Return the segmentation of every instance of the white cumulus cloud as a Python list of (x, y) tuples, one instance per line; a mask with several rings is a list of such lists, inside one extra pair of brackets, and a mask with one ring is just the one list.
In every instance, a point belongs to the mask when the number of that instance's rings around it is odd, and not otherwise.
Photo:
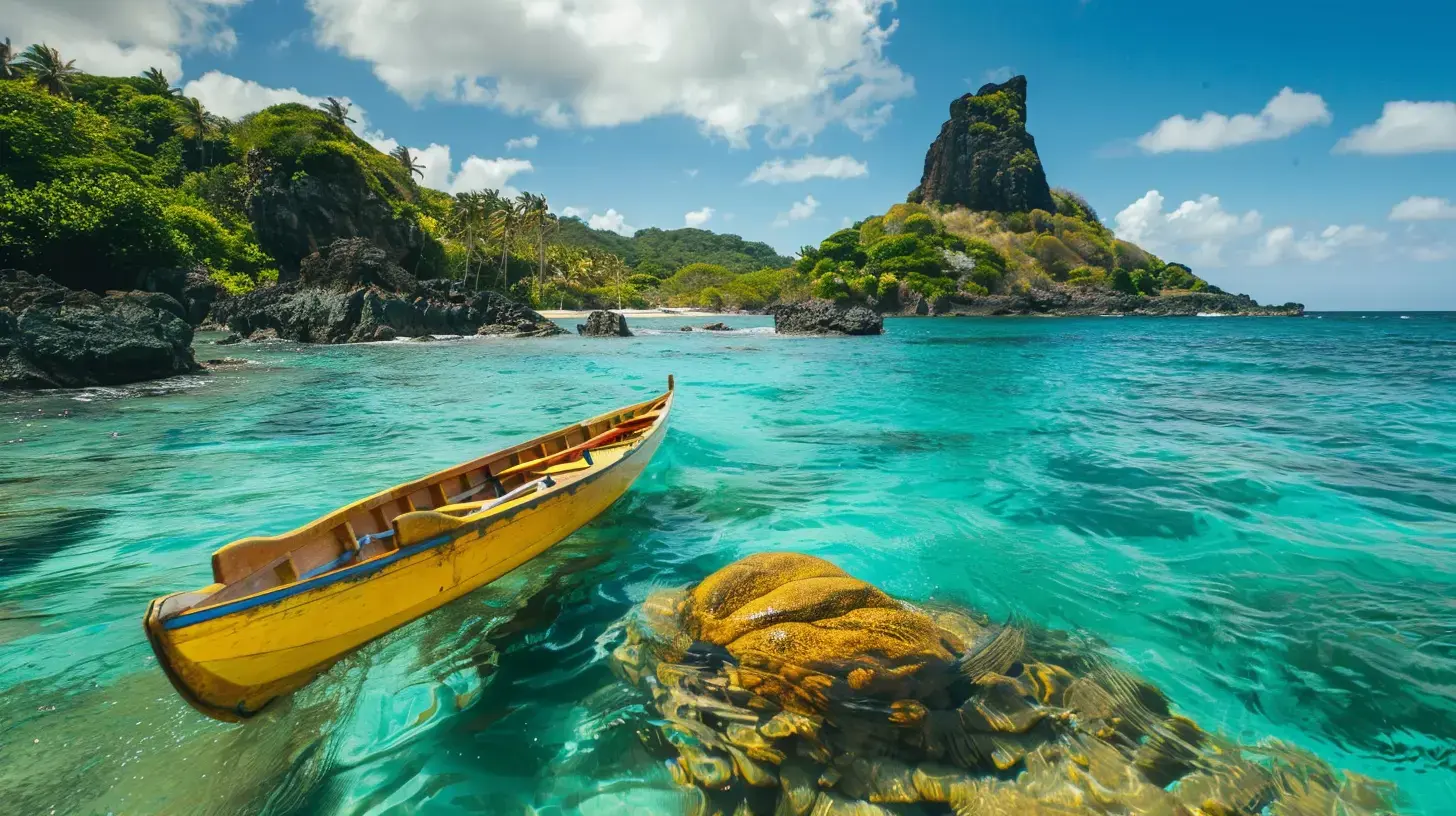
[(523, 137), (511, 139), (507, 141), (505, 146), (507, 150), (524, 149), (533, 149), (537, 147), (539, 142), (539, 138), (536, 134)]
[(1456, 204), (1445, 198), (1418, 196), (1412, 196), (1393, 206), (1388, 218), (1393, 221), (1419, 221), (1456, 219)]
[(715, 212), (714, 208), (706, 206), (698, 210), (687, 212), (684, 217), (685, 226), (690, 227), (699, 227), (708, 222)]
[[(324, 98), (303, 93), (296, 88), (274, 88), (262, 85), (252, 80), (246, 80), (214, 70), (186, 84), (182, 92), (187, 96), (197, 98), (211, 112), (233, 120), (277, 104), (297, 103), (315, 108)], [(350, 111), (350, 117), (363, 122), (362, 109), (355, 107)]]
[(1187, 200), (1171, 211), (1164, 211), (1165, 198), (1156, 190), (1151, 190), (1118, 213), (1114, 219), (1116, 236), (1161, 254), (1172, 251), (1192, 252), (1190, 259), (1197, 264), (1214, 266), (1222, 263), (1221, 250), (1230, 240), (1257, 233), (1263, 220), (1255, 209), (1238, 215), (1224, 210), (1219, 197), (1206, 194), (1196, 200)]
[(894, 0), (725, 0), (685, 3), (675, 0), (308, 0), (318, 44), (371, 64), (377, 78), (412, 102), (427, 96), (490, 105), (510, 113), (531, 114), (548, 126), (608, 127), (663, 116), (682, 116), (695, 121), (703, 132), (742, 147), (757, 127), (775, 144), (807, 141), (834, 122), (864, 135), (886, 122), (893, 102), (913, 92), (913, 82), (883, 53), (897, 23), (886, 18)]
[(868, 168), (866, 164), (846, 155), (831, 158), (813, 155), (807, 155), (801, 158), (786, 162), (782, 159), (773, 159), (758, 166), (746, 179), (746, 183), (767, 183), (772, 185), (801, 182), (816, 178), (845, 179), (862, 177), (868, 175)]
[(590, 209), (571, 206), (567, 206), (561, 211), (562, 217), (573, 218), (581, 218), (590, 214)]
[(1393, 101), (1385, 103), (1382, 114), (1376, 122), (1359, 128), (1336, 144), (1334, 151), (1370, 154), (1406, 154), (1456, 150), (1456, 102), (1447, 101), (1427, 102)]
[(1387, 237), (1386, 233), (1372, 229), (1360, 224), (1346, 226), (1330, 225), (1317, 234), (1312, 232), (1298, 238), (1292, 226), (1282, 226), (1271, 229), (1264, 235), (1250, 257), (1251, 264), (1259, 265), (1269, 265), (1285, 261), (1305, 261), (1314, 262), (1328, 260), (1344, 247), (1368, 247), (1383, 243)]
[(18, 50), (40, 41), (57, 48), (65, 59), (74, 59), (81, 70), (99, 74), (124, 76), (136, 74), (155, 66), (173, 80), (182, 78), (180, 50), (188, 48), (204, 48), (227, 51), (237, 43), (236, 33), (226, 24), (229, 11), (248, 0), (0, 0), (0, 20), (4, 20), (4, 33)]
[[(473, 154), (455, 168), (449, 146), (432, 143), (427, 148), (409, 147), (423, 174), (419, 181), (423, 186), (452, 193), (474, 191), (487, 188), (497, 189), (510, 197), (520, 192), (509, 184), (511, 177), (535, 170), (529, 160), (510, 158), (485, 159)], [(185, 85), (183, 91), (186, 95), (196, 97), (211, 111), (231, 119), (237, 119), (276, 104), (297, 103), (314, 108), (326, 98), (306, 94), (295, 88), (273, 88), (216, 71), (211, 71)], [(349, 115), (357, 121), (349, 126), (376, 149), (388, 154), (401, 145), (397, 140), (370, 129), (366, 110), (352, 105)], [(335, 97), (348, 104), (348, 97)]]
[(1333, 119), (1325, 101), (1318, 94), (1297, 92), (1286, 86), (1257, 114), (1238, 114), (1230, 116), (1210, 111), (1195, 120), (1176, 115), (1161, 122), (1151, 131), (1138, 138), (1137, 145), (1147, 153), (1164, 153), (1178, 151), (1213, 151), (1255, 142), (1281, 139), (1312, 125), (1328, 125)]
[(804, 220), (813, 216), (821, 204), (812, 195), (807, 195), (803, 200), (794, 202), (786, 213), (780, 213), (773, 226), (780, 227), (787, 226), (790, 222)]
[(636, 233), (636, 228), (626, 223), (625, 216), (614, 209), (609, 208), (605, 214), (591, 214), (588, 220), (588, 225), (594, 229), (611, 231), (629, 237)]

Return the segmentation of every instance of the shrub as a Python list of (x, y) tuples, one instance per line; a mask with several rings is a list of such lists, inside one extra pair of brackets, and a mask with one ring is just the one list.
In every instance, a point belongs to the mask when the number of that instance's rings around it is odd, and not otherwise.
[(1042, 234), (1033, 242), (1031, 249), (1032, 255), (1041, 263), (1046, 272), (1056, 278), (1063, 277), (1072, 268), (1083, 263), (1081, 258), (1053, 235)]
[(1030, 218), (1027, 213), (1019, 212), (1011, 213), (1006, 216), (1006, 227), (1015, 233), (1028, 233), (1032, 228)]
[(80, 172), (96, 174), (119, 173), (135, 179), (140, 177), (140, 168), (150, 167), (147, 158), (130, 149), (137, 135), (119, 127), (87, 106), (50, 95), (30, 82), (0, 81), (0, 170), (22, 188), (45, 181)]
[(47, 275), (67, 286), (102, 291), (133, 286), (138, 275), (155, 269), (181, 266), (187, 256), (163, 218), (164, 199), (159, 191), (150, 189), (123, 175), (109, 174), (94, 178), (72, 177), (0, 195), (0, 267), (12, 266)]
[(1154, 296), (1160, 294), (1161, 286), (1159, 278), (1146, 270), (1139, 269), (1130, 273), (1131, 283), (1138, 292), (1145, 295)]
[(1105, 269), (1085, 265), (1074, 268), (1067, 273), (1067, 282), (1072, 285), (1084, 287), (1104, 287), (1108, 285), (1109, 277)]
[(969, 126), (969, 131), (971, 135), (994, 136), (998, 131), (996, 126), (988, 122), (974, 122)]
[(1054, 220), (1052, 214), (1044, 210), (1035, 209), (1030, 212), (1028, 217), (1031, 230), (1042, 234), (1054, 232)]
[(707, 309), (718, 310), (723, 308), (724, 299), (723, 293), (716, 287), (712, 286), (708, 286), (699, 293), (697, 301), (699, 306)]
[(861, 246), (869, 246), (886, 235), (884, 224), (884, 218), (880, 216), (876, 216), (863, 222), (860, 228), (859, 242)]
[(891, 299), (898, 295), (900, 281), (893, 273), (884, 273), (879, 276), (876, 296), (882, 300)]
[(866, 260), (865, 254), (859, 243), (859, 231), (852, 229), (843, 229), (833, 234), (821, 242), (818, 251), (819, 257), (830, 259), (837, 262), (849, 262), (857, 266), (862, 266)]
[(1063, 232), (1060, 237), (1064, 244), (1084, 260), (1091, 265), (1106, 268), (1111, 268), (1116, 266), (1112, 247), (1101, 239), (1083, 232), (1067, 230)]
[(1193, 289), (1199, 280), (1187, 267), (1181, 264), (1173, 263), (1167, 265), (1162, 272), (1162, 283), (1165, 288), (1176, 289)]
[(867, 255), (871, 261), (883, 261), (887, 259), (912, 255), (923, 249), (924, 245), (918, 236), (907, 234), (887, 236), (869, 247)]
[(1151, 255), (1141, 248), (1128, 242), (1120, 240), (1114, 240), (1113, 247), (1115, 258), (1115, 265), (1128, 269), (1151, 269), (1154, 261)]
[(849, 296), (850, 292), (843, 278), (834, 274), (828, 274), (815, 280), (811, 291), (815, 298), (834, 300), (838, 300)]
[(846, 281), (850, 293), (854, 298), (863, 299), (875, 296), (878, 291), (878, 278), (872, 274), (863, 274)]
[(932, 217), (923, 213), (916, 213), (905, 219), (903, 227), (904, 233), (925, 237), (934, 236), (940, 228)]
[(954, 283), (944, 278), (936, 278), (917, 273), (913, 273), (905, 277), (906, 287), (911, 291), (915, 292), (931, 300), (950, 295), (953, 291)]
[(1056, 188), (1051, 191), (1053, 199), (1060, 214), (1080, 219), (1090, 223), (1100, 223), (1100, 219), (1091, 205), (1079, 194), (1065, 188)]
[(703, 263), (694, 263), (683, 267), (669, 278), (661, 282), (660, 290), (666, 294), (696, 294), (709, 287), (721, 287), (735, 278), (734, 273), (719, 265)]
[(1114, 269), (1111, 275), (1110, 286), (1116, 291), (1128, 294), (1137, 294), (1137, 287), (1133, 282), (1129, 273), (1124, 269), (1120, 267)]

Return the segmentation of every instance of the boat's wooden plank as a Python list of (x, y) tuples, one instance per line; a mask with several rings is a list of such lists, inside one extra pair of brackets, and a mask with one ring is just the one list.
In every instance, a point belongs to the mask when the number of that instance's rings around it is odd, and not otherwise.
[(589, 469), (592, 465), (589, 464), (583, 459), (573, 461), (554, 465), (538, 471), (533, 471), (537, 475), (555, 475)]

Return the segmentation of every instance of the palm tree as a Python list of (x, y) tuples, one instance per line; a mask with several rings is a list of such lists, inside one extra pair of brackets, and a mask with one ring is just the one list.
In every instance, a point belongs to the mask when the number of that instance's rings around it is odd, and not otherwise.
[(0, 80), (8, 80), (17, 79), (24, 75), (23, 66), (17, 62), (17, 55), (8, 36), (0, 46)]
[(178, 100), (182, 112), (178, 121), (178, 131), (185, 138), (196, 139), (202, 168), (206, 170), (206, 140), (220, 132), (221, 119), (206, 110), (200, 101), (194, 97), (184, 97)]
[(19, 63), (24, 71), (31, 75), (36, 83), (48, 92), (57, 96), (68, 97), (70, 93), (69, 81), (81, 72), (74, 65), (74, 60), (64, 61), (56, 49), (43, 43), (32, 45), (20, 56)]
[(167, 97), (181, 97), (180, 89), (172, 88), (169, 80), (161, 70), (155, 67), (149, 67), (141, 75), (147, 86), (147, 92), (155, 95)]
[(322, 110), (336, 123), (342, 126), (357, 121), (347, 115), (352, 107), (351, 103), (344, 102), (332, 97), (327, 97), (326, 101), (319, 103), (318, 107)]
[(508, 198), (498, 196), (490, 215), (494, 233), (499, 237), (501, 251), (499, 273), (500, 290), (504, 292), (508, 284), (508, 268), (510, 241), (515, 230), (522, 220), (523, 211), (518, 203)]
[(523, 215), (524, 226), (535, 233), (538, 254), (537, 291), (538, 299), (544, 290), (546, 278), (546, 257), (545, 246), (547, 234), (556, 227), (557, 219), (550, 211), (545, 195), (522, 192), (517, 200), (517, 205)]
[(391, 152), (391, 157), (397, 160), (400, 164), (412, 177), (418, 174), (422, 180), (424, 176), (423, 166), (416, 162), (417, 157), (406, 147), (401, 145)]

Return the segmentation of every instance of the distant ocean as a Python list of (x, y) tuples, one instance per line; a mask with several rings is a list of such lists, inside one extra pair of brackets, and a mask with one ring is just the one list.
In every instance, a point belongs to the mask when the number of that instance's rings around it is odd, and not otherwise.
[[(1398, 784), (1411, 814), (1449, 814), (1456, 799), (1456, 313), (1314, 313), (1302, 319), (889, 319), (884, 338), (790, 338), (766, 332), (767, 318), (728, 318), (743, 333), (674, 332), (684, 318), (633, 321), (656, 332), (630, 339), (475, 340), (334, 347), (199, 344), (199, 358), (237, 356), (251, 363), (202, 376), (123, 388), (0, 398), (0, 811), (20, 813), (604, 813), (669, 811), (678, 801), (662, 769), (622, 763), (622, 725), (646, 714), (605, 663), (621, 632), (615, 622), (654, 587), (686, 584), (747, 553), (786, 548), (820, 555), (906, 599), (953, 601), (1093, 637), (1115, 659), (1163, 688), (1181, 713), (1238, 739), (1286, 738), (1342, 767)], [(150, 597), (209, 583), (209, 551), (241, 534), (284, 531), (350, 499), (659, 390), (674, 372), (680, 394), (668, 439), (636, 489), (589, 527), (506, 579), (374, 643), (244, 727), (221, 726), (192, 713), (171, 690), (147, 648), (139, 619)]]

